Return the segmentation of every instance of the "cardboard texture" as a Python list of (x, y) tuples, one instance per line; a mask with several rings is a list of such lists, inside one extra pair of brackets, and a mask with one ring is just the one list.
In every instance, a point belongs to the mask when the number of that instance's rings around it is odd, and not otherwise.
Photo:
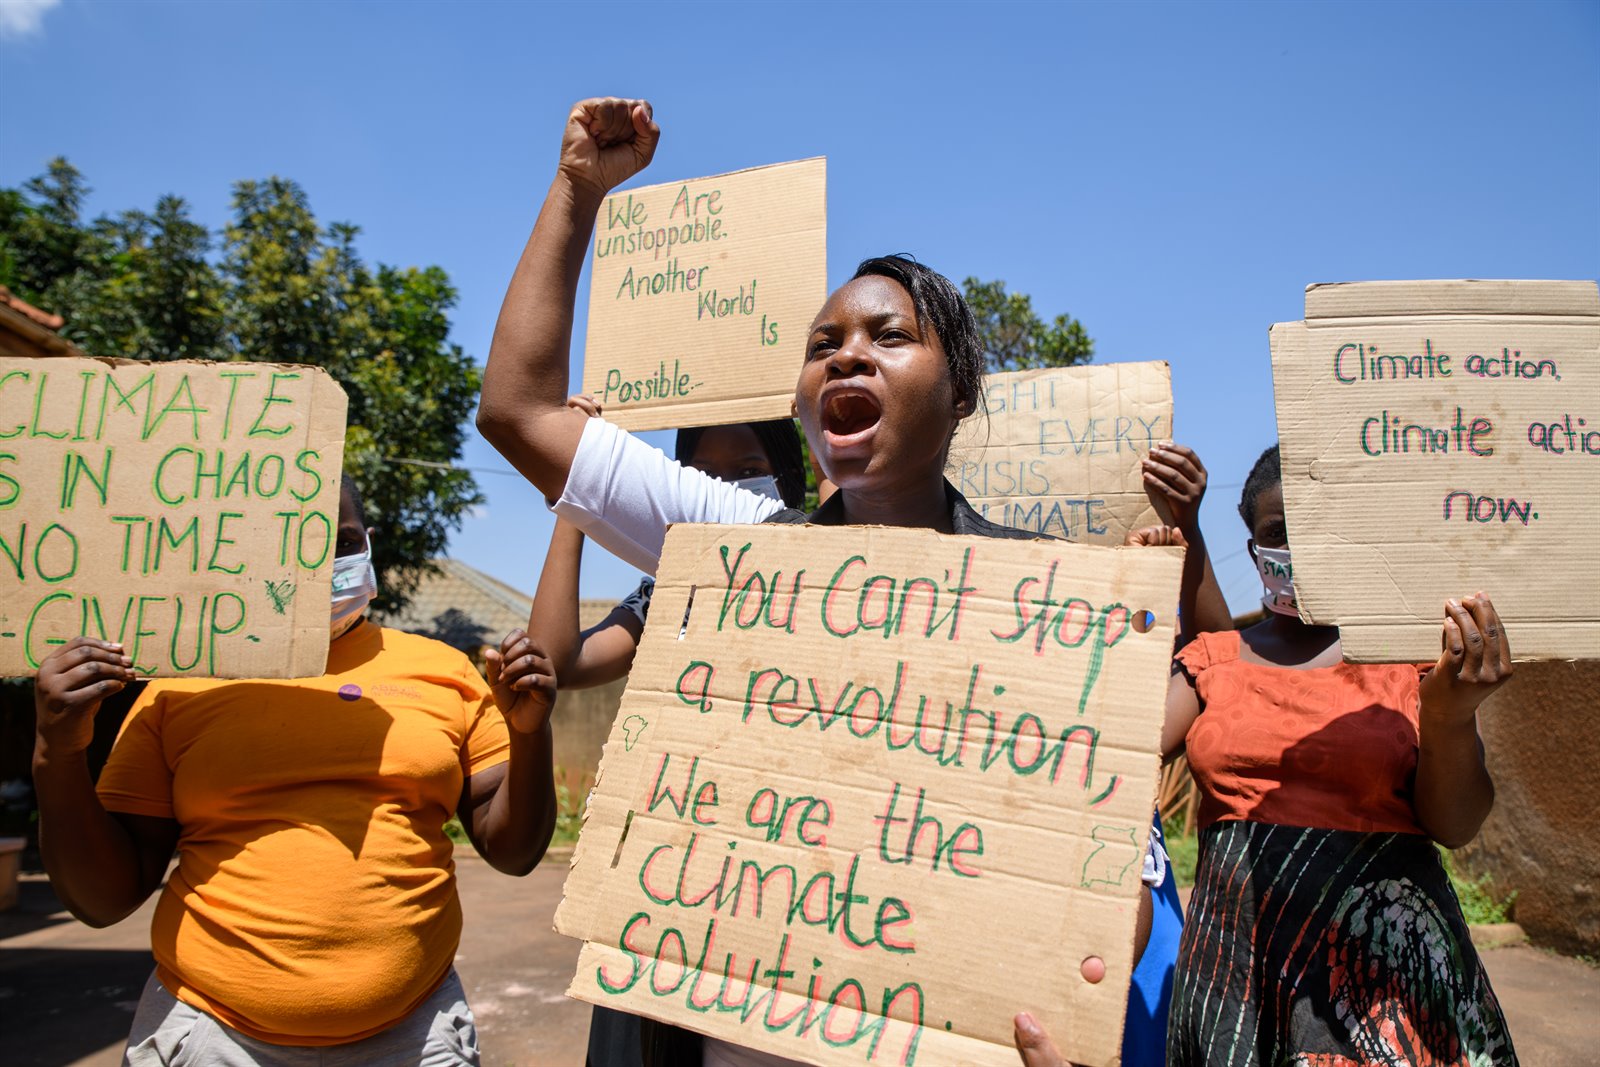
[(810, 323), (826, 298), (826, 162), (821, 157), (686, 181), (666, 183), (613, 193), (599, 210), (592, 253), (588, 327), (584, 361), (584, 390), (601, 400), (608, 420), (630, 431), (722, 424), (788, 417)]
[(80, 633), (121, 642), (139, 671), (149, 676), (296, 677), (321, 675), (326, 667), (331, 579), (346, 412), (344, 391), (323, 371), (311, 367), (256, 363), (151, 362), (86, 358), (0, 359), (0, 675), (32, 675), (54, 648)]
[[(1172, 549), (1112, 549), (1049, 541), (993, 540), (878, 527), (676, 526), (669, 531), (648, 625), (604, 754), (555, 926), (586, 941), (568, 994), (815, 1064), (1016, 1064), (1011, 1018), (1019, 1009), (1036, 1013), (1075, 1062), (1108, 1065), (1119, 1055), (1142, 865), (1159, 767), (1158, 752), (1182, 553)], [(1106, 960), (1107, 978), (1092, 986), (1080, 976), (1080, 961), (1094, 954)], [(1155, 614), (1147, 633), (1131, 625), (1145, 610)]]
[(1600, 522), (1600, 292), (1593, 281), (1460, 281), (1317, 284), (1306, 289), (1306, 321), (1273, 325), (1271, 343), (1285, 503), (1298, 604), (1307, 620), (1340, 626), (1345, 658), (1357, 662), (1433, 661), (1439, 654), (1444, 601), (1481, 590), (1492, 596), (1517, 659), (1600, 657), (1600, 559), (1592, 549)]
[(1166, 362), (1154, 361), (1056, 368), (991, 374), (985, 380), (986, 419), (982, 413), (965, 421), (954, 442), (946, 471), (951, 481), (986, 518), (999, 523), (1083, 543), (1121, 545), (1128, 531), (1159, 522), (1143, 487), (1140, 463), (1153, 445), (1172, 438), (1172, 399), (1170, 369)]

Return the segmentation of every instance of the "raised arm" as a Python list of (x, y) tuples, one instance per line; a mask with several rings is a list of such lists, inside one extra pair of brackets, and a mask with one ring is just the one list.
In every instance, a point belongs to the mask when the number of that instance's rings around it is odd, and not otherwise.
[[(628, 608), (618, 605), (598, 626), (580, 631), (579, 586), (584, 538), (582, 531), (566, 519), (557, 519), (531, 608), (527, 634), (543, 648), (553, 667), (561, 689), (589, 688), (621, 677), (629, 671), (643, 626)], [(567, 399), (567, 406), (590, 418), (599, 418), (602, 409), (592, 396), (578, 394)]]
[(130, 915), (160, 884), (178, 837), (177, 823), (170, 819), (107, 812), (97, 795), (84, 755), (93, 736), (93, 719), (103, 699), (121, 690), (135, 676), (121, 645), (79, 636), (53, 653), (41, 666), (36, 683), (36, 737), (32, 768), (40, 813), (40, 847), (53, 890), (72, 914), (89, 925), (103, 928)]
[(648, 166), (660, 135), (646, 101), (607, 98), (582, 101), (573, 107), (566, 124), (557, 172), (507, 291), (492, 340), (477, 417), (479, 432), (550, 500), (561, 496), (586, 417), (567, 407), (570, 349), (576, 288), (596, 216), (608, 191)]
[(556, 694), (556, 680), (548, 657), (533, 639), (521, 630), (512, 630), (498, 648), (486, 652), (487, 679), (505, 722), (510, 746), (509, 760), (471, 775), (465, 780), (458, 810), (463, 828), (479, 853), (500, 872), (522, 877), (534, 868), (546, 852), (555, 828), (557, 808), (553, 770), (553, 734), (549, 720)]
[(1146, 491), (1162, 521), (1181, 531), (1188, 546), (1180, 589), (1180, 613), (1177, 645), (1181, 648), (1200, 633), (1233, 630), (1232, 616), (1213, 570), (1199, 521), (1200, 507), (1207, 485), (1207, 472), (1194, 451), (1183, 445), (1165, 443), (1154, 448), (1143, 462)]
[(1448, 848), (1457, 848), (1471, 841), (1492, 809), (1495, 791), (1484, 761), (1483, 746), (1477, 730), (1477, 710), (1484, 700), (1512, 675), (1511, 649), (1490, 598), (1481, 593), (1446, 603), (1442, 656), (1421, 683), (1419, 718), (1419, 757), (1415, 784), (1414, 803), (1419, 823), (1436, 841)]
[(530, 613), (527, 633), (542, 646), (551, 661), (561, 689), (579, 689), (601, 685), (625, 675), (629, 671), (643, 626), (629, 609), (621, 606), (615, 607), (599, 625), (580, 631), (578, 591), (584, 535), (568, 522), (557, 519)]

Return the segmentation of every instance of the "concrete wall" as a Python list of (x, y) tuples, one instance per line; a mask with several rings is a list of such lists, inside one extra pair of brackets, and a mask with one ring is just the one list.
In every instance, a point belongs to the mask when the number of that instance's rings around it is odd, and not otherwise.
[(625, 686), (625, 679), (592, 689), (559, 691), (552, 719), (554, 762), (561, 780), (567, 784), (572, 805), (580, 805), (593, 783), (604, 743), (609, 735)]
[(1518, 891), (1512, 914), (1534, 942), (1566, 952), (1600, 956), (1600, 661), (1517, 664), (1513, 679), (1484, 706), (1479, 723), (1496, 789), (1496, 807), (1476, 840), (1456, 854), (1460, 866), (1473, 874), (1490, 873), (1496, 892)]
[[(593, 783), (603, 747), (609, 735), (626, 683), (626, 678), (603, 686), (582, 690), (559, 690), (552, 718), (554, 761), (559, 781), (566, 783), (573, 806), (581, 805)], [(617, 604), (610, 600), (582, 600), (579, 604), (580, 626), (587, 627), (598, 624)]]

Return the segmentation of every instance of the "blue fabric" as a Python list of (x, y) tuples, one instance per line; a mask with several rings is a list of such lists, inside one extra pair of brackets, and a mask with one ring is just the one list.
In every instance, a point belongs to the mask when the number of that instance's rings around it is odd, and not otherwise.
[(1159, 847), (1165, 876), (1159, 885), (1151, 887), (1153, 910), (1149, 941), (1133, 972), (1125, 1023), (1121, 1062), (1124, 1067), (1162, 1067), (1165, 1061), (1168, 1013), (1183, 919), (1174, 872), (1166, 860), (1161, 822), (1158, 813), (1154, 816), (1151, 843), (1152, 852)]

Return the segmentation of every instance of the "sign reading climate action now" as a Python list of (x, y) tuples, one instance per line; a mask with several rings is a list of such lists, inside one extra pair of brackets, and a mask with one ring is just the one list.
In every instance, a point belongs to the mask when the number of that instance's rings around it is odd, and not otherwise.
[(735, 423), (788, 416), (810, 324), (826, 297), (826, 161), (818, 158), (618, 192), (607, 197), (595, 222), (583, 388), (603, 403), (607, 419), (626, 429), (641, 430)]
[[(604, 755), (556, 922), (560, 932), (586, 940), (569, 995), (817, 1064), (1016, 1064), (1011, 1018), (1024, 1009), (1042, 1019), (1074, 1062), (1107, 1065), (1119, 1055), (1144, 852), (1149, 832), (1182, 553), (1174, 549), (1118, 549), (1045, 541), (991, 540), (889, 528), (674, 526), (668, 533), (649, 623)], [(1090, 955), (1105, 959), (1105, 981), (1086, 983), (1079, 966)]]
[(146, 362), (106, 359), (0, 358), (0, 675), (32, 675), (55, 647), (80, 634), (121, 642), (139, 672), (151, 676), (294, 677), (319, 675), (325, 670), (346, 401), (342, 388), (317, 368), (259, 363)]
[(1340, 626), (1344, 657), (1356, 662), (1427, 661), (1437, 658), (1446, 598), (1490, 594), (1518, 659), (1600, 657), (1600, 559), (1593, 547), (1600, 520), (1600, 293), (1594, 281), (1420, 281), (1308, 286), (1305, 321), (1273, 325), (1271, 340), (1285, 505), (1296, 595), (1303, 615), (1315, 622)]

